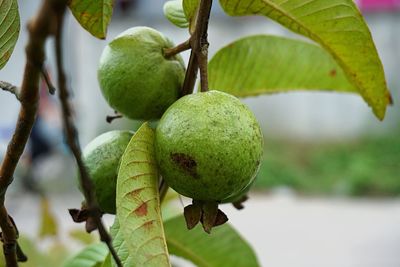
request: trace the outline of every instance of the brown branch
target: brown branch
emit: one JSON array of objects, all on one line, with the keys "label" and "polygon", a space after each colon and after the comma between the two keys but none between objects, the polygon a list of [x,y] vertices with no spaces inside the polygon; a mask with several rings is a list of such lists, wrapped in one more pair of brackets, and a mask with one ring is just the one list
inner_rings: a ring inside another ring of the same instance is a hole
[{"label": "brown branch", "polygon": [[182,91],[182,95],[189,94],[193,92],[199,68],[200,68],[201,88],[202,92],[208,91],[208,48],[209,44],[207,39],[208,37],[208,27],[210,15],[212,4],[212,0],[201,0],[198,13],[194,32],[191,36],[190,40],[190,44],[192,49],[187,70],[185,79]]},{"label": "brown branch", "polygon": [[159,187],[159,193],[160,203],[162,203],[165,198],[166,195],[168,191],[169,187],[163,178],[161,176],[161,181]]},{"label": "brown branch", "polygon": [[25,67],[22,85],[18,95],[21,105],[15,132],[9,144],[0,169],[0,226],[2,230],[3,248],[7,267],[13,267],[18,266],[16,253],[17,247],[17,231],[12,222],[4,205],[5,195],[8,187],[12,182],[15,169],[20,158],[23,152],[27,142],[36,117],[39,95],[39,82],[41,70],[45,56],[45,42],[50,33],[50,27],[53,17],[51,1],[47,0],[43,3],[37,15],[28,25],[29,35],[29,40],[26,49],[26,53],[27,61]]},{"label": "brown branch", "polygon": [[0,81],[0,88],[5,91],[7,91],[13,94],[14,94],[18,101],[19,99],[19,88],[16,86],[4,81]]},{"label": "brown branch", "polygon": [[197,77],[199,65],[198,63],[198,59],[193,49],[192,48],[188,65],[184,82],[181,93],[181,96],[188,95],[186,94],[190,94],[193,92],[196,81],[196,77]]},{"label": "brown branch", "polygon": [[45,66],[44,65],[41,69],[41,72],[45,82],[48,88],[49,93],[52,95],[54,95],[56,91],[56,89],[54,85],[52,83],[47,70]]},{"label": "brown branch", "polygon": [[110,115],[106,116],[106,122],[108,123],[112,123],[114,120],[123,118],[123,115],[119,114],[115,114],[117,115]]},{"label": "brown branch", "polygon": [[59,4],[57,10],[57,20],[55,40],[55,49],[57,66],[57,70],[59,94],[62,108],[63,121],[67,142],[70,148],[70,149],[76,160],[80,174],[80,181],[89,211],[90,214],[94,221],[99,232],[100,238],[108,247],[114,259],[118,266],[122,267],[122,264],[115,250],[112,245],[112,241],[101,219],[102,214],[96,200],[94,192],[94,187],[91,179],[82,159],[82,152],[79,144],[78,133],[73,121],[71,108],[69,102],[69,94],[66,83],[66,76],[63,68],[62,45],[62,29],[66,6],[65,4]]},{"label": "brown branch", "polygon": [[[208,48],[209,44],[207,39],[208,37],[208,27],[211,9],[212,7],[212,0],[201,0],[196,22],[196,26],[189,40],[173,48],[168,49],[164,49],[164,56],[168,58],[169,57],[177,54],[191,48],[191,52],[183,86],[182,85],[181,96],[193,93],[199,68],[200,68],[201,86],[201,91],[203,92],[208,91]],[[168,186],[162,177],[159,189],[160,195],[160,202],[162,202],[168,190]]]},{"label": "brown branch", "polygon": [[164,56],[165,58],[169,58],[174,56],[180,53],[190,49],[191,48],[190,39],[174,47],[170,48],[166,48],[163,50]]}]

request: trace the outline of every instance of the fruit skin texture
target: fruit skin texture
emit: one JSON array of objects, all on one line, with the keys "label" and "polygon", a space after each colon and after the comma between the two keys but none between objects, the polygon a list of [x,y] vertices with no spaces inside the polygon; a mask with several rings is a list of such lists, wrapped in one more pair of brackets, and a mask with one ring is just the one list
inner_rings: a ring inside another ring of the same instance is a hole
[{"label": "fruit skin texture", "polygon": [[98,78],[103,95],[110,106],[124,115],[131,119],[146,120],[159,119],[166,109],[174,102],[178,99],[180,90],[184,81],[185,69],[182,58],[178,55],[172,57],[167,59],[163,56],[163,49],[173,47],[173,43],[159,32],[151,28],[145,27],[134,27],[123,32],[107,45],[101,56],[98,72]]},{"label": "fruit skin texture", "polygon": [[88,170],[94,185],[96,197],[101,210],[106,213],[115,214],[116,208],[115,204],[116,194],[116,185],[120,160],[134,132],[126,131],[119,131],[115,130],[100,135],[90,142],[83,150],[83,160]]},{"label": "fruit skin texture", "polygon": [[263,138],[258,122],[250,110],[235,97],[219,91],[209,91],[209,92],[193,94],[183,97],[176,102],[165,112],[158,125],[156,131],[155,149],[160,171],[169,186],[179,193],[196,200],[211,201],[221,201],[238,193],[253,181],[258,170],[263,152]]}]

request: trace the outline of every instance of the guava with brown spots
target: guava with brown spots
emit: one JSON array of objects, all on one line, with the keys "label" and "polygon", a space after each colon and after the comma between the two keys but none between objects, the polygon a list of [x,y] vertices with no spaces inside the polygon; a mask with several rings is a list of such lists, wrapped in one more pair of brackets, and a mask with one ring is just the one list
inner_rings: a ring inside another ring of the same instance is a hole
[{"label": "guava with brown spots", "polygon": [[163,115],[157,127],[155,145],[156,155],[161,174],[169,186],[184,196],[203,201],[215,201],[219,202],[237,194],[252,182],[258,171],[263,151],[263,139],[259,124],[251,111],[234,96],[218,91],[210,91],[185,96],[174,103]]}]

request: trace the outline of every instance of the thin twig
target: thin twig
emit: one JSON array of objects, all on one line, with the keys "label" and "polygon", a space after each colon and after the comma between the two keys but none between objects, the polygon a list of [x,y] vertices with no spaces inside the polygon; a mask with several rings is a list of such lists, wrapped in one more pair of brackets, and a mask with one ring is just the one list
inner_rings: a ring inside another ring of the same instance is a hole
[{"label": "thin twig", "polygon": [[200,4],[199,11],[196,24],[196,28],[194,34],[195,37],[192,46],[198,58],[199,66],[200,70],[201,86],[201,91],[203,92],[208,91],[208,49],[209,45],[208,40],[208,27],[209,21],[212,5],[212,0],[202,0]]},{"label": "thin twig", "polygon": [[52,83],[49,75],[47,70],[45,66],[44,65],[41,69],[41,72],[45,82],[48,88],[49,93],[52,95],[54,95],[56,91],[56,90],[55,86]]},{"label": "thin twig", "polygon": [[166,58],[169,58],[174,56],[180,53],[190,49],[191,48],[190,39],[174,47],[170,48],[166,48],[163,50],[165,59]]},{"label": "thin twig", "polygon": [[107,123],[111,123],[115,120],[118,119],[123,118],[123,115],[119,114],[115,114],[117,115],[110,115],[106,116],[106,121]]},{"label": "thin twig", "polygon": [[193,92],[199,68],[200,68],[201,86],[201,92],[208,91],[208,48],[209,44],[207,39],[208,37],[208,26],[212,4],[212,0],[201,0],[196,22],[195,29],[189,40],[192,48],[188,66],[184,83],[182,90],[182,95],[189,94]]},{"label": "thin twig", "polygon": [[8,187],[12,182],[15,169],[27,143],[31,130],[35,121],[37,111],[39,95],[39,83],[41,71],[37,66],[42,66],[45,56],[45,42],[50,32],[50,26],[52,23],[53,16],[51,1],[45,0],[35,18],[28,24],[29,36],[29,40],[26,49],[26,53],[27,61],[25,67],[22,85],[19,94],[19,98],[21,105],[14,135],[9,143],[7,150],[0,169],[0,226],[2,230],[3,246],[3,250],[7,267],[18,267],[16,252],[17,248],[17,231],[12,222],[4,205],[5,195]]},{"label": "thin twig", "polygon": [[5,91],[7,91],[13,94],[14,94],[18,101],[19,99],[19,88],[16,86],[4,81],[0,81],[0,88]]},{"label": "thin twig", "polygon": [[71,109],[69,102],[69,93],[66,84],[66,76],[63,68],[62,45],[62,30],[64,17],[65,13],[66,5],[59,5],[57,12],[57,28],[55,38],[55,47],[57,66],[58,85],[59,91],[59,97],[61,102],[63,119],[64,126],[67,142],[76,160],[80,174],[80,181],[90,213],[96,224],[101,240],[106,243],[118,267],[122,267],[121,261],[112,245],[112,241],[101,219],[101,212],[97,203],[94,191],[94,187],[91,179],[82,159],[82,152],[79,144],[78,133],[73,121]]},{"label": "thin twig", "polygon": [[190,56],[185,78],[181,93],[181,96],[188,95],[186,94],[190,94],[193,92],[196,81],[196,79],[198,72],[199,65],[198,63],[198,59],[193,49],[192,50]]},{"label": "thin twig", "polygon": [[166,195],[168,191],[169,187],[163,178],[161,176],[161,181],[159,187],[159,191],[160,203],[162,203],[165,198]]}]

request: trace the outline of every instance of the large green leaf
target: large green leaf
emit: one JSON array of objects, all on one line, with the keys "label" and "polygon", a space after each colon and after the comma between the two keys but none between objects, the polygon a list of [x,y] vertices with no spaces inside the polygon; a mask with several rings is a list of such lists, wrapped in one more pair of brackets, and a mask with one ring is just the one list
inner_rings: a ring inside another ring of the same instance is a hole
[{"label": "large green leaf", "polygon": [[255,254],[250,246],[229,224],[225,224],[214,229],[211,235],[205,233],[200,225],[191,230],[187,230],[185,220],[183,216],[179,216],[165,222],[165,230],[169,251],[170,253],[191,261],[199,267],[256,267],[260,266],[258,262]]},{"label": "large green leaf", "polygon": [[101,39],[106,39],[107,29],[110,22],[113,10],[114,0],[69,0],[69,7],[72,13],[77,20],[80,24],[80,25],[94,36]]},{"label": "large green leaf", "polygon": [[87,247],[80,252],[74,257],[67,261],[64,265],[64,267],[101,267],[107,256],[109,252],[107,246],[103,243],[99,243],[97,244],[91,245]]},{"label": "large green leaf", "polygon": [[190,25],[183,10],[183,7],[182,0],[174,0],[165,2],[163,9],[164,13],[164,14],[169,21],[175,25],[181,28],[186,28]]},{"label": "large green leaf", "polygon": [[299,90],[332,90],[342,92],[359,92],[347,79],[341,68],[329,54],[319,46],[313,44],[298,40],[274,36],[262,35],[258,35],[245,38],[232,43],[220,50],[212,59],[209,64],[209,78],[210,88],[230,93],[239,97]]},{"label": "large green leaf", "polygon": [[154,132],[147,123],[144,123],[132,138],[125,151],[122,157],[117,182],[117,194],[116,198],[117,212],[117,216],[125,243],[126,248],[135,261],[136,266],[158,266],[156,267],[170,266],[169,256],[165,239],[161,213],[158,186],[158,171],[154,153]]},{"label": "large green leaf", "polygon": [[0,0],[0,69],[2,69],[8,61],[13,51],[19,35],[20,29],[20,20],[17,0]]},{"label": "large green leaf", "polygon": [[308,37],[318,43],[329,52],[342,68],[348,78],[358,89],[360,93],[379,119],[384,118],[387,105],[390,101],[390,94],[387,88],[382,65],[378,55],[369,30],[353,0],[239,0],[220,0],[221,6],[230,15],[236,16],[257,14],[267,16],[293,31]]}]

